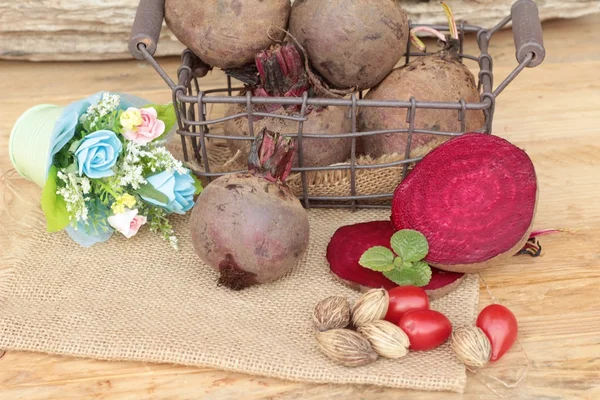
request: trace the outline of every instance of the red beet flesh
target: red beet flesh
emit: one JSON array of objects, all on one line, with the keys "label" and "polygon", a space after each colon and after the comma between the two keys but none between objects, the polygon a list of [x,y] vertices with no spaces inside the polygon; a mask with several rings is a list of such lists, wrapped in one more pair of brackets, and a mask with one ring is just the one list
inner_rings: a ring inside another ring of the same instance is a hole
[{"label": "red beet flesh", "polygon": [[424,234],[429,243],[429,252],[425,259],[430,264],[445,270],[463,272],[469,272],[486,268],[515,254],[528,238],[535,212],[537,197],[537,184],[534,166],[525,152],[504,139],[489,134],[469,133],[450,140],[432,151],[419,162],[395,191],[392,206],[392,222],[395,229],[415,229]]},{"label": "red beet flesh", "polygon": [[[390,240],[395,231],[390,221],[371,221],[373,222],[360,223],[339,228],[332,237],[327,249],[327,258],[332,272],[339,278],[351,286],[359,288],[384,288],[388,290],[398,286],[393,282],[389,280],[381,273],[362,267],[358,262],[364,252],[374,246],[384,246],[390,248]],[[465,274],[442,271],[432,267],[432,277],[428,285],[422,288],[433,298],[437,298],[446,294],[457,286]]]}]

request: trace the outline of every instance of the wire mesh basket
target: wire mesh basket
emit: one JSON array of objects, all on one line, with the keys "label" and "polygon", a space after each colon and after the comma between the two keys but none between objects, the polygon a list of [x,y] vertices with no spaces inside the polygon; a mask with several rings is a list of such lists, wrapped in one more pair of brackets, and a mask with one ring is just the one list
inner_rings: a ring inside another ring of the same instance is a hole
[{"label": "wire mesh basket", "polygon": [[[423,156],[412,156],[411,145],[414,135],[425,134],[436,135],[442,138],[465,134],[465,113],[470,110],[482,110],[485,120],[479,132],[491,135],[496,98],[525,68],[540,65],[545,57],[541,25],[536,4],[530,0],[518,0],[512,6],[511,13],[490,30],[463,22],[458,23],[460,48],[459,59],[475,61],[479,69],[477,76],[480,102],[443,102],[421,101],[417,98],[386,100],[364,100],[361,91],[339,99],[308,97],[306,93],[301,98],[252,96],[250,90],[243,96],[236,93],[244,88],[234,86],[231,78],[227,76],[227,86],[219,89],[202,90],[202,79],[210,69],[188,49],[184,50],[175,83],[161,67],[154,57],[164,16],[164,0],[140,0],[128,47],[135,58],[149,62],[171,89],[176,112],[183,157],[197,176],[208,182],[224,174],[246,171],[245,166],[230,159],[224,163],[214,160],[223,160],[225,150],[224,141],[237,140],[251,141],[255,133],[254,118],[283,118],[297,122],[298,131],[284,136],[296,137],[298,150],[298,166],[293,168],[288,182],[306,208],[321,207],[380,208],[388,206],[395,187]],[[306,166],[303,159],[303,140],[307,139],[328,140],[338,138],[351,138],[350,156],[347,162],[324,166]],[[335,135],[304,131],[303,126],[306,119],[306,109],[311,106],[337,106],[348,107],[352,130]],[[494,34],[511,22],[518,65],[503,81],[494,87],[493,60],[488,51],[490,41]],[[383,134],[407,134],[406,153],[401,157],[364,163],[357,151],[360,137]],[[406,110],[407,127],[389,130],[359,132],[357,128],[357,115],[360,107],[386,107]],[[418,109],[454,110],[462,128],[456,132],[415,128],[415,114]],[[246,118],[250,136],[225,135],[222,128],[225,122],[235,118]],[[258,111],[257,107],[268,104],[295,105],[300,109],[296,115],[285,115]],[[233,115],[212,117],[208,107],[240,104],[244,111]],[[464,54],[464,34],[476,34],[479,54]],[[404,62],[430,53],[414,52],[409,39]],[[409,20],[409,28],[424,26],[447,32],[447,27],[439,25],[412,24]],[[375,177],[384,175],[390,179],[376,188],[370,184]],[[323,185],[333,185],[334,190],[324,190]]]}]

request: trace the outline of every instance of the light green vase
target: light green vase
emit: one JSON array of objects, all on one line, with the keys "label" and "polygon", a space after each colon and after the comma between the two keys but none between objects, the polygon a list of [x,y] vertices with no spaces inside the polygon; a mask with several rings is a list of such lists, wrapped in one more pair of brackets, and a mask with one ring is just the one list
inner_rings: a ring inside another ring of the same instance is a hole
[{"label": "light green vase", "polygon": [[11,161],[15,169],[25,178],[37,184],[40,188],[44,187],[47,178],[48,168],[48,159],[51,149],[52,132],[57,121],[61,115],[64,107],[47,104],[41,104],[33,107],[24,112],[18,119],[12,129],[9,141],[9,153]]}]

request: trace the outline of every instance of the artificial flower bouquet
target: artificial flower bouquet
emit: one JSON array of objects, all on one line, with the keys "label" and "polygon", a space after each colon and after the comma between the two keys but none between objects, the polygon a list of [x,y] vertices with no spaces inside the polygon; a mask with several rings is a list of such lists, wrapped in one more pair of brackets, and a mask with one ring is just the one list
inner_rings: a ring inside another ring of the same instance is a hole
[{"label": "artificial flower bouquet", "polygon": [[[127,238],[134,236],[142,226],[146,225],[176,248],[177,239],[167,216],[172,213],[183,214],[192,208],[195,195],[202,191],[202,186],[192,173],[165,148],[166,137],[176,121],[173,105],[140,104],[144,101],[127,95],[102,92],[89,98],[72,104],[57,112],[58,118],[53,124],[45,168],[45,177],[35,180],[43,188],[41,206],[46,218],[48,232],[65,230],[73,240],[85,247],[108,240],[116,230]],[[27,178],[30,161],[24,162],[24,151],[19,152],[19,130],[30,136],[32,129],[18,129],[22,122],[16,124],[11,137],[11,157],[16,168]],[[28,118],[24,114],[21,118],[36,119],[31,114]],[[28,160],[34,155],[28,154]]]}]

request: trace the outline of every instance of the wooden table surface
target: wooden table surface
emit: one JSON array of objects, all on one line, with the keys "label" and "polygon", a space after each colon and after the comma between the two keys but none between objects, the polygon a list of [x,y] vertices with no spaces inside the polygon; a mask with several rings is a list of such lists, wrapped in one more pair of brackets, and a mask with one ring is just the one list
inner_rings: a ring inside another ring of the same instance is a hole
[{"label": "wooden table surface", "polygon": [[[568,21],[551,21],[544,24],[547,58],[540,67],[526,70],[498,99],[494,125],[495,132],[525,149],[534,161],[539,178],[540,196],[535,228],[570,228],[577,232],[543,237],[544,254],[541,258],[515,257],[511,265],[485,271],[483,275],[496,297],[516,314],[520,324],[519,340],[531,362],[527,375],[517,388],[508,389],[484,377],[502,397],[516,399],[600,399],[600,19],[599,15]],[[494,399],[498,396],[471,374],[464,394],[413,392],[380,388],[305,384],[208,369],[126,362],[108,362],[8,351],[0,361],[0,399],[228,399],[359,399],[395,399],[401,396],[412,399]],[[20,113],[38,103],[47,102],[62,105],[101,90],[120,91],[139,95],[153,101],[169,102],[170,94],[166,86],[149,65],[135,61],[84,63],[47,63],[0,62],[1,97],[0,102],[0,171],[12,168],[6,151],[10,128]],[[498,34],[491,46],[497,82],[515,66],[512,35],[509,29]],[[483,373],[512,382],[526,362],[522,352],[515,350]],[[178,66],[178,58],[160,60],[173,76]],[[215,71],[206,80],[209,86],[222,84],[223,76]],[[40,191],[31,184],[23,183],[20,188],[36,197]],[[482,288],[481,306],[488,304],[489,298]]]}]

